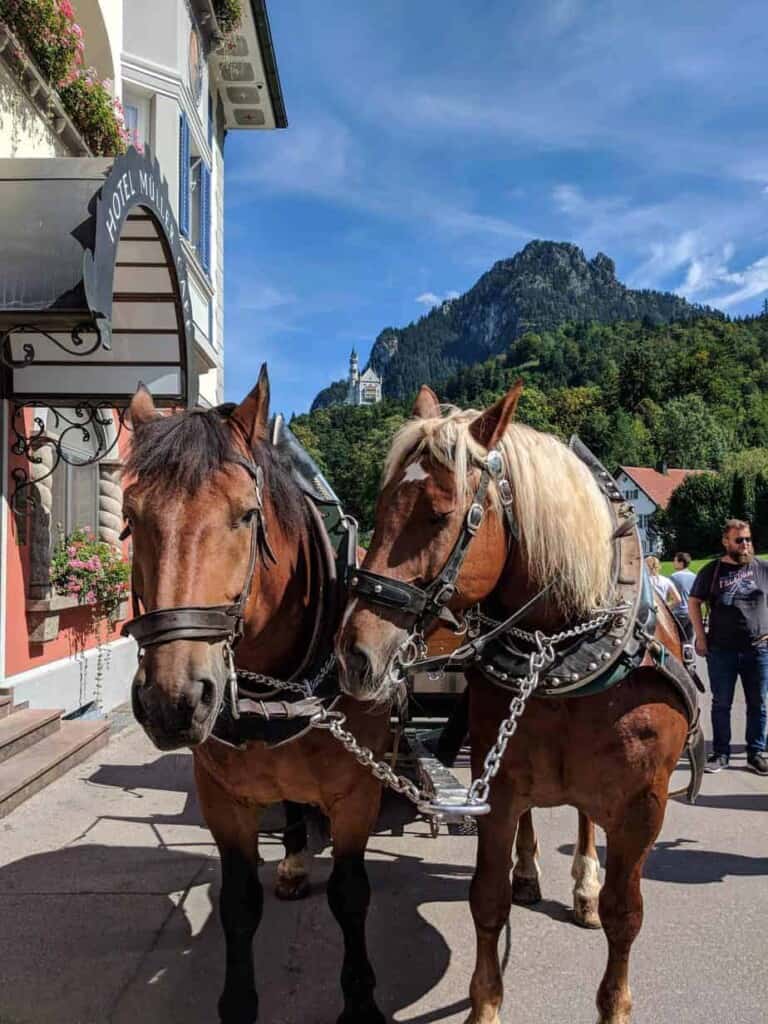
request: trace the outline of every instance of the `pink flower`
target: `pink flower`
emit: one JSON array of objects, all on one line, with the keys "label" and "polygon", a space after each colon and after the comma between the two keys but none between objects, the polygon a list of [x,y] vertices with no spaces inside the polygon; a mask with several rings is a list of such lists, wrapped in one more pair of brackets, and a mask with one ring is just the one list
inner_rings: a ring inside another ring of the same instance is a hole
[{"label": "pink flower", "polygon": [[81,585],[79,581],[73,577],[69,577],[67,585],[68,592],[75,594],[81,590]]},{"label": "pink flower", "polygon": [[73,545],[67,546],[67,554],[70,558],[76,556],[77,552],[77,548]]},{"label": "pink flower", "polygon": [[59,0],[59,8],[61,13],[70,20],[74,20],[75,16],[70,0]]},{"label": "pink flower", "polygon": [[89,590],[85,596],[85,600],[87,604],[92,605],[96,603],[96,594],[93,590]]}]

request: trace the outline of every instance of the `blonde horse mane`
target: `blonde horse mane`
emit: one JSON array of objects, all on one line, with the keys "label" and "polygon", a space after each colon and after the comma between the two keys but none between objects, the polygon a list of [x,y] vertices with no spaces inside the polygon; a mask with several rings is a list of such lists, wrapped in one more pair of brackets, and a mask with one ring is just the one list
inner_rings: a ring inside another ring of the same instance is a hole
[{"label": "blonde horse mane", "polygon": [[[530,578],[537,587],[552,583],[551,596],[566,614],[587,614],[610,603],[612,596],[613,525],[606,502],[586,465],[565,445],[552,435],[542,433],[522,424],[511,423],[499,443],[514,495],[514,512],[521,531],[521,545]],[[394,437],[384,468],[384,485],[391,481],[403,465],[426,454],[453,471],[458,502],[465,508],[471,496],[470,471],[481,466],[487,452],[472,436],[469,425],[482,413],[444,405],[441,417],[409,419]],[[489,493],[497,513],[501,509],[497,490],[492,486]]]}]

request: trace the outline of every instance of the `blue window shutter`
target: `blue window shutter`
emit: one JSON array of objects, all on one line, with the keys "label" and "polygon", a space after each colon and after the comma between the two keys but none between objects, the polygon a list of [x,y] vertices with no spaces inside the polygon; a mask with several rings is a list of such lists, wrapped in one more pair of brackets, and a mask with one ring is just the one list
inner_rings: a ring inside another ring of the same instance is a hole
[{"label": "blue window shutter", "polygon": [[179,229],[185,237],[189,237],[190,223],[189,192],[189,165],[190,145],[189,126],[186,114],[182,111],[180,115],[179,175]]},{"label": "blue window shutter", "polygon": [[199,251],[201,262],[206,272],[210,273],[211,237],[211,174],[208,167],[202,162],[201,167],[200,210],[200,247]]},{"label": "blue window shutter", "polygon": [[208,143],[211,148],[213,144],[214,114],[214,110],[213,95],[209,91],[208,98]]}]

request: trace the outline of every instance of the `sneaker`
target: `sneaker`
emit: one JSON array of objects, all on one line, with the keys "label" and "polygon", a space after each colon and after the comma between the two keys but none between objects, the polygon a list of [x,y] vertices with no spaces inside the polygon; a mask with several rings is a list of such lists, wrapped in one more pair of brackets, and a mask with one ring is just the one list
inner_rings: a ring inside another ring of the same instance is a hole
[{"label": "sneaker", "polygon": [[765,752],[758,752],[754,754],[748,755],[747,760],[748,767],[753,771],[759,775],[768,776],[768,754]]},{"label": "sneaker", "polygon": [[727,755],[714,753],[709,755],[705,764],[704,771],[708,773],[716,773],[729,766],[729,758]]}]

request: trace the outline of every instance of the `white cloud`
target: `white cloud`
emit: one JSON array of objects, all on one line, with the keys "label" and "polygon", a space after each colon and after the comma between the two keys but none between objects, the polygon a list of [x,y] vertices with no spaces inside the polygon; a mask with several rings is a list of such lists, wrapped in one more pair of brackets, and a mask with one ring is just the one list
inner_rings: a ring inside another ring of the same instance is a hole
[{"label": "white cloud", "polygon": [[248,188],[243,199],[259,198],[250,193],[253,186],[258,186],[271,192],[314,195],[330,198],[340,198],[357,178],[360,164],[360,156],[349,129],[341,120],[325,115],[312,115],[298,118],[288,133],[276,133],[270,138],[268,147],[260,147],[258,151],[264,154],[261,160],[252,160],[252,149],[247,164],[241,163],[232,176],[233,184]]},{"label": "white cloud", "polygon": [[430,291],[425,292],[416,297],[415,301],[428,308],[432,308],[441,304],[446,301],[458,298],[460,295],[459,291],[451,290],[441,296]]},{"label": "white cloud", "polygon": [[264,312],[295,304],[297,300],[292,293],[283,291],[267,283],[254,283],[244,280],[239,282],[238,293],[236,304],[237,308],[251,311]]},{"label": "white cloud", "polygon": [[768,254],[755,261],[742,271],[724,273],[720,283],[729,283],[737,287],[718,295],[714,295],[707,299],[708,303],[724,309],[759,296],[768,291]]}]

